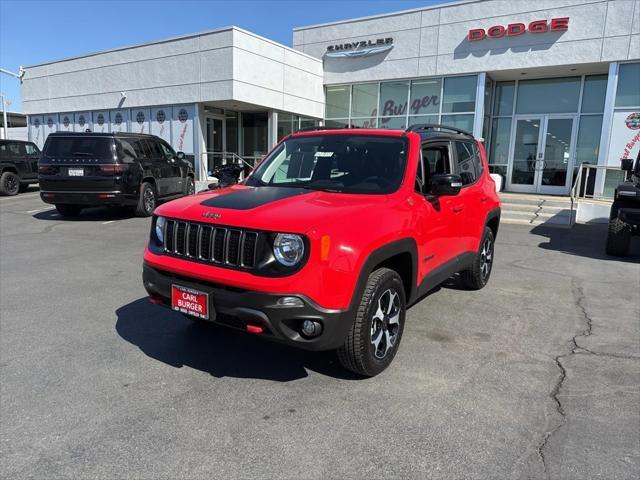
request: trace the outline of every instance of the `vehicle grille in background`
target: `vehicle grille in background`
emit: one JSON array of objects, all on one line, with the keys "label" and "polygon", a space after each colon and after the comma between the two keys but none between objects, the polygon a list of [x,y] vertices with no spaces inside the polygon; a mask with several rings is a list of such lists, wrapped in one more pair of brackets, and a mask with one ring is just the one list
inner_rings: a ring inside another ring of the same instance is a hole
[{"label": "vehicle grille in background", "polygon": [[167,219],[164,229],[164,248],[165,252],[178,256],[195,259],[222,266],[230,266],[252,268],[256,265],[256,254],[259,233],[240,229],[204,225],[188,222]]}]

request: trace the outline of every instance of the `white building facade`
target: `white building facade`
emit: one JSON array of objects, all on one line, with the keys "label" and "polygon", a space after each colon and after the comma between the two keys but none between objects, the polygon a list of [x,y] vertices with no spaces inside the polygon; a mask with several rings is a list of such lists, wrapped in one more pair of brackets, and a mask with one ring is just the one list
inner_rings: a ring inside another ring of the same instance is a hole
[{"label": "white building facade", "polygon": [[[25,113],[29,114],[30,138],[42,142],[47,133],[56,129],[93,130],[141,129],[165,136],[175,147],[193,155],[196,163],[207,166],[207,152],[214,156],[230,152],[249,157],[261,155],[283,135],[322,120],[326,125],[400,129],[416,123],[440,123],[468,130],[485,139],[492,172],[503,175],[505,188],[509,191],[568,195],[580,163],[619,166],[620,157],[634,156],[640,147],[640,0],[489,0],[467,0],[433,7],[294,29],[292,50],[237,28],[226,29],[27,68],[23,91]],[[603,191],[611,188],[617,177],[599,178],[594,188]],[[162,130],[160,119],[169,124],[168,130]]]}]

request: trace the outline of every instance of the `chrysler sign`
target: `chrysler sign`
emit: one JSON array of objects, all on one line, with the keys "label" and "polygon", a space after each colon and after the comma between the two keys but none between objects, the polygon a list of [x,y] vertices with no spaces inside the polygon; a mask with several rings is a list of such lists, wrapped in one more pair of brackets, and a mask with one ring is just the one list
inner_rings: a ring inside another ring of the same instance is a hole
[{"label": "chrysler sign", "polygon": [[522,35],[528,32],[535,34],[544,33],[548,31],[564,31],[568,30],[569,22],[569,17],[552,18],[549,22],[546,19],[533,21],[527,24],[519,22],[508,24],[507,26],[499,25],[492,26],[485,30],[484,28],[473,28],[468,31],[468,41],[479,41],[487,38],[501,38],[505,36],[509,37]]},{"label": "chrysler sign", "polygon": [[356,40],[352,42],[348,42],[328,46],[325,55],[327,57],[356,57],[372,55],[388,51],[394,47],[393,38],[387,37],[389,38],[381,38],[374,40]]}]

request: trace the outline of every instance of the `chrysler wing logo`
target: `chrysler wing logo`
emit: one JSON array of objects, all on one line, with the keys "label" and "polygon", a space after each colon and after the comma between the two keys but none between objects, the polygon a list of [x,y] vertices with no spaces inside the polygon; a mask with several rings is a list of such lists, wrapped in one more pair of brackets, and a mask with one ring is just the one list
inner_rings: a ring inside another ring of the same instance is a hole
[{"label": "chrysler wing logo", "polygon": [[329,45],[325,54],[326,57],[334,58],[347,57],[357,57],[373,55],[391,50],[394,47],[393,38],[381,38],[376,40],[358,41],[334,45]]},{"label": "chrysler wing logo", "polygon": [[203,212],[202,215],[203,217],[208,218],[214,219],[218,219],[222,216],[220,214],[212,212]]}]

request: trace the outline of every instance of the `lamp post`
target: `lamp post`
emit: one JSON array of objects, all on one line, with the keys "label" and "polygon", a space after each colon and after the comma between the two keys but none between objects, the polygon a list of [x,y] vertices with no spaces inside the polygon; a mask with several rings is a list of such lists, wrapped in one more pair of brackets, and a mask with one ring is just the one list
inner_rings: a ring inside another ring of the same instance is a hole
[{"label": "lamp post", "polygon": [[[3,126],[4,138],[7,139],[8,137],[7,122],[6,107],[7,105],[4,94],[0,94],[1,99],[2,103],[3,119]],[[25,73],[25,71],[22,66],[19,69],[18,73],[13,72],[2,68],[0,68],[0,72],[14,77],[20,80],[21,84]]]}]

